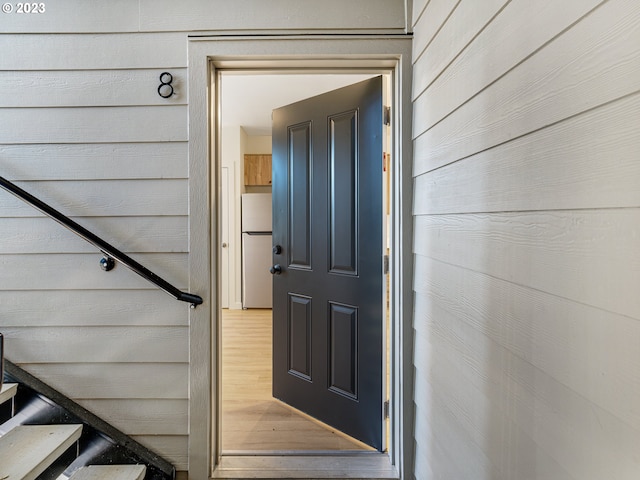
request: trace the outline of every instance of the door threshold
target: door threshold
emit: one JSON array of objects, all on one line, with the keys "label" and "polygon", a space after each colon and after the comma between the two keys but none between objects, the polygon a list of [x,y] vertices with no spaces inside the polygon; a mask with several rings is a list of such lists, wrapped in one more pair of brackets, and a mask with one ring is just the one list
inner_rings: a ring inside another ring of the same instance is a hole
[{"label": "door threshold", "polygon": [[386,455],[385,452],[379,452],[375,450],[223,450],[220,457],[225,457],[229,456],[233,457],[252,456],[263,456],[267,457],[272,456],[280,456],[284,457],[289,456],[306,456],[310,457],[325,456],[336,456],[340,457],[345,456],[378,455]]},{"label": "door threshold", "polygon": [[375,452],[346,452],[342,454],[322,455],[266,455],[262,452],[256,456],[242,455],[232,456],[228,455],[222,456],[212,478],[219,479],[312,479],[320,480],[327,479],[387,480],[399,478],[397,469],[391,464],[388,454]]}]

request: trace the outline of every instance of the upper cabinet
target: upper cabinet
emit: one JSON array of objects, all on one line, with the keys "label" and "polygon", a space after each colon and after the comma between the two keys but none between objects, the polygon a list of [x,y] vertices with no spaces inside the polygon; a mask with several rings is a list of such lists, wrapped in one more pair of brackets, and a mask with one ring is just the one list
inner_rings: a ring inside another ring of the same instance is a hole
[{"label": "upper cabinet", "polygon": [[251,186],[271,186],[272,182],[272,176],[271,172],[272,158],[272,154],[244,154],[244,184]]}]

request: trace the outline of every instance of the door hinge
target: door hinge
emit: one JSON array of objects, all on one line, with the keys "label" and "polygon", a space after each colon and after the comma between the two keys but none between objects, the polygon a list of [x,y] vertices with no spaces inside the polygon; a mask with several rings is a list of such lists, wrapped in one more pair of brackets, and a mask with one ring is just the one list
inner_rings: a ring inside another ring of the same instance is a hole
[{"label": "door hinge", "polygon": [[385,274],[389,273],[389,255],[384,255],[383,258],[383,274]]},{"label": "door hinge", "polygon": [[391,108],[388,106],[384,106],[384,112],[383,117],[384,125],[390,126],[391,124]]},{"label": "door hinge", "polygon": [[390,403],[389,400],[386,400],[383,405],[383,411],[384,419],[388,419],[390,415],[390,410],[389,412],[390,407]]}]

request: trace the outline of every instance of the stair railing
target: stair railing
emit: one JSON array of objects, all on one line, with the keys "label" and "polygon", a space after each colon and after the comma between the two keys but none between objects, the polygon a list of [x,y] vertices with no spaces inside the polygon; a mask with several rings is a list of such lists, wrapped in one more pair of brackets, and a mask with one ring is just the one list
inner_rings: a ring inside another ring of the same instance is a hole
[{"label": "stair railing", "polygon": [[104,257],[99,261],[103,270],[110,271],[115,265],[115,261],[119,262],[172,296],[177,300],[190,303],[192,309],[204,302],[200,296],[182,291],[171,284],[102,239],[50,206],[4,178],[0,176],[0,187],[32,206],[97,248],[103,253]]}]

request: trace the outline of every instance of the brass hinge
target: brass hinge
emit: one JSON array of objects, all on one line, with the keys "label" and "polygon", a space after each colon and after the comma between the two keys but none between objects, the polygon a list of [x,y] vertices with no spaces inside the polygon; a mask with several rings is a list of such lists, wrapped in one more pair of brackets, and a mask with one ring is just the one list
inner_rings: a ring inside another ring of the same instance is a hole
[{"label": "brass hinge", "polygon": [[386,400],[383,405],[383,409],[384,419],[388,419],[390,415],[389,408],[390,410],[390,404],[389,400]]},{"label": "brass hinge", "polygon": [[388,106],[384,106],[384,110],[383,119],[384,125],[390,126],[391,124],[391,108]]}]

